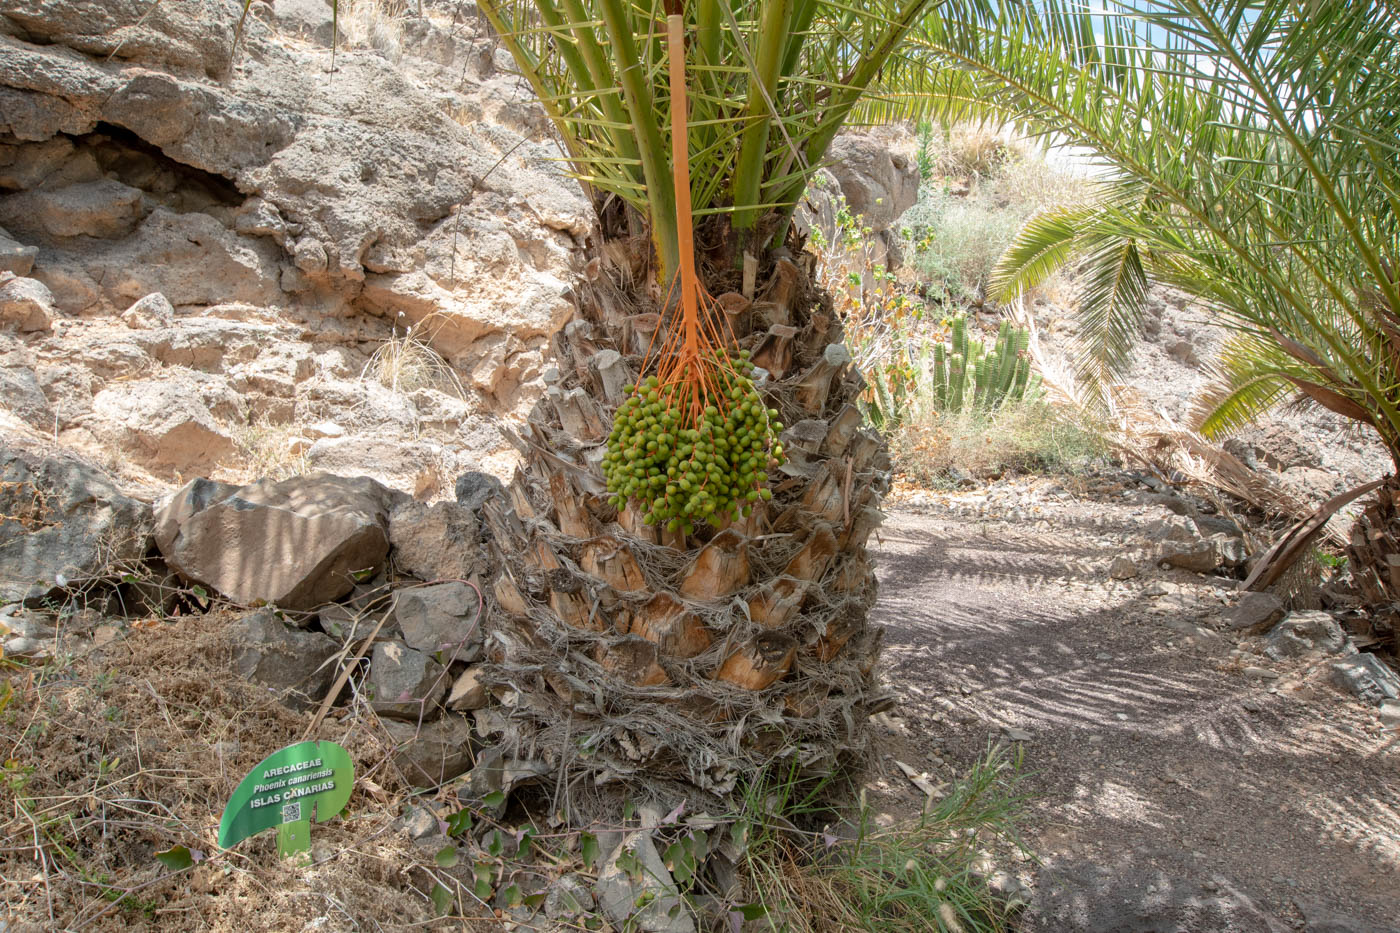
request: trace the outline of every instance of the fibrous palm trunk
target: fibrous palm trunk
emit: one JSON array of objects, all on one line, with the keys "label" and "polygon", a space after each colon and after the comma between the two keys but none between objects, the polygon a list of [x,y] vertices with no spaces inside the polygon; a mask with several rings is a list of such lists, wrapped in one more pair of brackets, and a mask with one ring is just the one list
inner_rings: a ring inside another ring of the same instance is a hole
[{"label": "fibrous palm trunk", "polygon": [[1371,612],[1372,635],[1382,643],[1389,643],[1392,652],[1400,655],[1400,478],[1392,477],[1376,491],[1374,499],[1366,505],[1353,526],[1347,551],[1351,572]]},{"label": "fibrous palm trunk", "polygon": [[790,759],[804,769],[825,769],[865,746],[864,721],[884,703],[871,680],[882,634],[866,624],[876,587],[865,543],[882,518],[879,505],[889,481],[889,460],[881,436],[863,426],[855,400],[861,389],[829,301],[812,287],[813,256],[778,253],[750,299],[734,291],[718,297],[733,335],[761,369],[761,390],[787,426],[781,440],[791,459],[770,481],[773,497],[737,523],[698,527],[689,537],[646,526],[632,506],[620,513],[609,503],[599,465],[623,386],[638,380],[650,346],[661,346],[670,318],[645,297],[621,287],[597,259],[576,293],[577,317],[552,341],[556,367],[519,443],[525,460],[502,500],[488,504],[485,517],[498,560],[486,677],[508,701],[488,724],[522,757],[545,760],[555,776],[556,806],[579,807],[579,787],[676,784],[684,793],[724,798],[742,777],[775,760]]}]

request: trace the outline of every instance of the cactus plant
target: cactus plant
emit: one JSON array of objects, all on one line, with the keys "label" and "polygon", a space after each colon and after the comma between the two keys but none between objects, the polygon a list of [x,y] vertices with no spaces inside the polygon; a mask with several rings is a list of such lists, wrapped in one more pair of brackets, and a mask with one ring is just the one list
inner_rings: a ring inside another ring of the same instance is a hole
[{"label": "cactus plant", "polygon": [[1016,402],[1035,397],[1039,389],[1039,378],[1032,374],[1028,352],[1030,332],[1003,321],[990,351],[981,342],[970,338],[966,314],[960,314],[952,320],[949,344],[937,344],[934,349],[934,403],[939,410],[956,413],[969,409],[992,411],[1009,402]]}]

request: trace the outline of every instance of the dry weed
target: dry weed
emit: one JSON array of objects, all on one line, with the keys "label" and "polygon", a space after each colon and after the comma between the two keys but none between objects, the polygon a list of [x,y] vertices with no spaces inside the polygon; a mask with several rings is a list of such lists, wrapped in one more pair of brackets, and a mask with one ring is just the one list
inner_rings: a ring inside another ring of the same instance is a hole
[{"label": "dry weed", "polygon": [[[341,742],[357,761],[357,788],[344,815],[314,828],[311,863],[279,862],[271,835],[256,836],[230,851],[218,852],[215,841],[221,811],[239,780],[268,753],[301,739],[306,720],[282,707],[266,691],[233,675],[226,613],[142,624],[65,666],[31,667],[6,662],[0,677],[0,756],[0,898],[13,929],[162,929],[205,930],[398,929],[431,921],[434,912],[421,889],[425,858],[394,830],[398,806],[383,788],[396,786],[372,720],[327,721],[313,737]],[[181,844],[208,856],[187,871],[171,872],[154,859],[154,853]]]},{"label": "dry weed", "polygon": [[406,395],[423,388],[435,389],[462,399],[466,398],[466,391],[454,368],[430,345],[431,335],[422,338],[414,331],[421,331],[421,323],[404,327],[396,323],[393,335],[374,351],[361,373],[361,379],[372,378],[392,391]]}]

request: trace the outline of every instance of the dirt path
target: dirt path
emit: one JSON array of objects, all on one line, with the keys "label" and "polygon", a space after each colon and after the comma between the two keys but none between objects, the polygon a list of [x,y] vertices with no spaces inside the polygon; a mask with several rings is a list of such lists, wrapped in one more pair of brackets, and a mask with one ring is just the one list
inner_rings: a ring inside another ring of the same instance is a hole
[{"label": "dirt path", "polygon": [[[897,506],[886,523],[877,547],[882,588],[875,618],[887,628],[887,676],[902,700],[887,718],[884,776],[873,788],[889,812],[913,812],[922,798],[894,765],[896,759],[946,781],[1011,728],[1025,731],[1026,789],[1035,796],[1023,833],[1041,864],[1023,866],[1036,891],[1023,929],[1039,931],[1400,931],[1400,735],[1383,733],[1374,710],[1329,688],[1319,665],[1279,665],[1251,654],[1231,636],[1187,631],[1217,619],[1225,590],[1192,573],[1156,570],[1141,550],[1144,525],[1168,513],[1110,482],[1078,497],[1043,479],[955,496],[928,496],[922,507]],[[1109,578],[1108,565],[1123,554],[1137,557],[1141,576],[1121,582]]]}]

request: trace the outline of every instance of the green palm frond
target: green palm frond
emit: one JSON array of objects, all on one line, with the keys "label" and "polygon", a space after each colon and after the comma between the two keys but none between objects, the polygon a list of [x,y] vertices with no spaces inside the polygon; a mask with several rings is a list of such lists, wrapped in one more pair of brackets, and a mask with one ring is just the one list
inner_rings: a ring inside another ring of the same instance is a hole
[{"label": "green palm frond", "polygon": [[1082,281],[1079,313],[1081,345],[1076,364],[1081,378],[1091,388],[1123,373],[1130,362],[1131,351],[1141,329],[1146,303],[1148,283],[1138,242],[1130,237],[1107,235],[1088,245],[1078,271]]},{"label": "green palm frond", "polygon": [[1275,347],[1252,336],[1238,335],[1226,344],[1216,368],[1212,385],[1197,399],[1195,417],[1198,429],[1207,437],[1218,438],[1230,435],[1261,417],[1297,390],[1288,377],[1290,373],[1296,374],[1296,366]]},{"label": "green palm frond", "polygon": [[[883,67],[934,0],[876,0],[858,5],[834,0],[693,0],[673,6],[684,16],[687,37],[688,127],[692,201],[697,219],[725,212],[742,242],[760,229],[782,231],[813,172],[820,167],[830,144],[862,99],[880,84]],[[622,198],[651,224],[663,268],[674,268],[676,243],[671,179],[666,49],[659,36],[672,5],[658,0],[482,0],[481,6],[560,133],[576,175],[599,190]],[[758,225],[766,214],[776,214],[780,223]],[[763,249],[766,243],[741,243],[741,247]]]},{"label": "green palm frond", "polygon": [[[1288,381],[1263,364],[1252,377],[1239,373],[1212,428],[1238,423],[1243,412],[1258,412],[1292,384],[1318,403],[1373,425],[1400,464],[1400,323],[1376,309],[1400,309],[1400,148],[1400,9],[1393,4],[1298,2],[1291,0],[1110,0],[1093,16],[1071,1],[951,0],[929,16],[887,68],[894,82],[926,72],[950,100],[937,105],[1005,113],[1057,144],[1088,148],[1120,179],[1141,192],[1140,208],[1119,205],[1093,213],[1075,238],[1041,229],[1017,242],[1021,248],[1040,242],[1054,259],[1089,262],[1086,357],[1111,365],[1123,348],[1144,275],[1187,289],[1227,328],[1280,352],[1289,340],[1316,358]],[[1017,267],[1040,275],[1032,250],[1007,259],[1006,282]]]},{"label": "green palm frond", "polygon": [[996,264],[990,277],[988,294],[998,303],[1009,303],[1022,294],[1041,285],[1075,256],[1079,232],[1092,220],[1093,210],[1089,208],[1060,208],[1038,213],[1027,220]]}]

